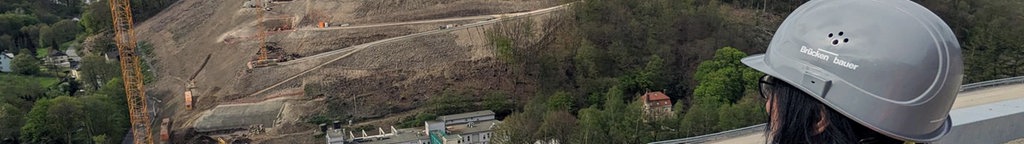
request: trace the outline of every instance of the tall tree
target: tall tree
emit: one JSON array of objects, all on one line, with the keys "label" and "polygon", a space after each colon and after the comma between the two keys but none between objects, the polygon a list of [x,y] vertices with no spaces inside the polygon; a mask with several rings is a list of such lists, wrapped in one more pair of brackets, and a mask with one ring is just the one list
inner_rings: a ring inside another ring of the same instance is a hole
[{"label": "tall tree", "polygon": [[13,37],[11,35],[3,34],[4,35],[0,35],[0,52],[13,52],[18,50],[18,49],[15,44],[14,41]]},{"label": "tall tree", "polygon": [[559,142],[567,142],[571,139],[572,134],[576,132],[576,126],[577,120],[572,114],[565,110],[557,110],[555,111],[549,111],[544,117],[543,122],[540,126],[539,131],[537,131],[538,138],[545,141],[556,140]]},{"label": "tall tree", "polygon": [[12,62],[12,70],[16,73],[27,75],[34,75],[40,73],[39,66],[40,66],[39,62],[31,52],[27,49],[22,49],[15,57]]},{"label": "tall tree", "polygon": [[117,64],[108,62],[103,58],[98,56],[93,55],[89,55],[84,58],[81,64],[80,73],[80,79],[86,86],[94,90],[98,90],[102,86],[110,79],[119,75],[118,68]]},{"label": "tall tree", "polygon": [[[123,135],[127,127],[127,119],[126,110],[119,108],[115,103],[124,101],[116,101],[106,96],[94,95],[83,97],[74,97],[62,96],[51,99],[37,101],[27,116],[25,124],[21,130],[21,140],[30,143],[85,143],[92,142],[94,136],[109,135]],[[121,137],[110,137],[113,139],[119,139]]]},{"label": "tall tree", "polygon": [[106,1],[97,1],[92,3],[87,4],[82,16],[81,22],[85,29],[85,32],[92,34],[98,34],[98,33],[111,30],[112,24],[109,6]]},{"label": "tall tree", "polygon": [[17,107],[11,104],[3,102],[0,102],[0,143],[4,143],[10,141],[17,141],[19,136],[21,127],[24,122],[23,118],[24,112]]}]

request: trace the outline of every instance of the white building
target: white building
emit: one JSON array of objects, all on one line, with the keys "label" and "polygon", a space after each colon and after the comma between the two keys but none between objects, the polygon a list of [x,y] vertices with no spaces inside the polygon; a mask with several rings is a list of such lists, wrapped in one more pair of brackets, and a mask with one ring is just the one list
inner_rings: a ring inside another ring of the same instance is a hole
[{"label": "white building", "polygon": [[392,126],[389,132],[382,128],[378,128],[375,135],[372,130],[369,133],[364,130],[357,131],[333,130],[326,130],[326,137],[328,144],[342,144],[347,143],[370,144],[488,144],[493,134],[493,130],[500,122],[494,118],[494,111],[485,110],[473,112],[441,116],[436,120],[424,122],[424,128],[416,128],[396,129]]},{"label": "white building", "polygon": [[439,120],[443,121],[445,125],[450,125],[463,124],[476,121],[481,121],[494,120],[495,116],[494,118],[495,113],[493,111],[487,110],[483,110],[485,111],[478,111],[466,113],[447,115],[439,117]]},{"label": "white building", "polygon": [[11,63],[12,62],[14,58],[14,54],[10,53],[2,53],[4,54],[0,55],[0,72],[12,72]]},{"label": "white building", "polygon": [[471,122],[461,125],[457,125],[449,126],[448,131],[449,131],[459,138],[455,141],[450,141],[446,139],[447,142],[453,142],[453,144],[488,144],[493,134],[493,130],[500,121],[496,120],[489,120],[485,121],[479,121]]}]

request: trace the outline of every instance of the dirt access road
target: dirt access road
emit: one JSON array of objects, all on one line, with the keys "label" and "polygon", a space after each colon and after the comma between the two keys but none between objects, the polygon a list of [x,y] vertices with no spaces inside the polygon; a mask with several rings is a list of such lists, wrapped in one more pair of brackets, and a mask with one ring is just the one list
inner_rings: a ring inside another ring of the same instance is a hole
[{"label": "dirt access road", "polygon": [[[1007,100],[1024,98],[1024,84],[1017,84],[1015,85],[1010,85],[991,88],[968,92],[959,94],[953,106],[953,109],[963,108]],[[747,135],[736,137],[729,139],[709,142],[713,144],[762,144],[766,142],[763,133],[753,133]],[[1020,143],[1024,143],[1024,140],[1019,139],[1014,142]]]},{"label": "dirt access road", "polygon": [[318,31],[331,30],[348,29],[369,28],[374,27],[395,26],[400,25],[423,24],[431,23],[448,22],[456,21],[477,20],[498,21],[502,18],[509,17],[515,17],[524,15],[539,14],[547,13],[555,10],[559,10],[563,9],[571,3],[552,7],[526,12],[486,15],[473,16],[450,18],[428,20],[414,21],[405,22],[385,23],[362,25],[345,26],[339,27],[317,28],[303,28],[298,30],[309,30]]},{"label": "dirt access road", "polygon": [[302,76],[312,71],[356,53],[376,44],[416,37],[433,34],[447,32],[455,30],[483,25],[488,25],[496,23],[503,20],[504,17],[513,18],[523,16],[528,16],[547,13],[557,10],[561,10],[574,3],[568,3],[552,7],[528,12],[504,14],[464,17],[433,20],[406,22],[392,23],[345,27],[323,28],[309,28],[306,30],[332,30],[352,28],[386,26],[425,23],[431,23],[441,21],[456,21],[460,20],[473,19],[497,17],[497,18],[486,21],[448,29],[431,31],[396,37],[386,39],[358,45],[350,47],[323,53],[312,56],[306,57],[293,61],[282,63],[284,65],[305,61],[308,59],[314,59],[324,57],[336,57],[318,65],[274,84],[268,87],[248,95],[251,97],[258,95]]}]

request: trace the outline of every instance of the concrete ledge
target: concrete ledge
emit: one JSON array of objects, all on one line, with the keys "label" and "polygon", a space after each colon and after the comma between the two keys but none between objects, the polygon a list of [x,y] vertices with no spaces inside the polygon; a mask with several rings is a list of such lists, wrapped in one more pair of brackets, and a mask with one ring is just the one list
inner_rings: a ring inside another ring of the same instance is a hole
[{"label": "concrete ledge", "polygon": [[950,144],[979,143],[1005,143],[1012,140],[1024,137],[1024,99],[1014,99],[966,108],[956,109],[950,112],[950,115],[953,119],[953,127],[950,133],[935,143]]},{"label": "concrete ledge", "polygon": [[273,127],[279,118],[283,108],[286,104],[282,101],[278,100],[270,101],[257,103],[220,105],[209,111],[205,112],[198,120],[194,126],[197,132],[215,132],[241,130],[247,129],[253,125],[262,125],[268,128]]}]

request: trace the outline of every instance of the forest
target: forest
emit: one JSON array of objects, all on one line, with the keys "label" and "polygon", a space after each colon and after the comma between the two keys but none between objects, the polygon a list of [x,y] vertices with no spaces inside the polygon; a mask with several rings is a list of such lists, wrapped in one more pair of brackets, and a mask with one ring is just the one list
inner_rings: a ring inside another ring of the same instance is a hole
[{"label": "forest", "polygon": [[[745,56],[764,52],[775,30],[789,13],[805,1],[798,0],[765,1],[751,0],[604,0],[578,2],[569,15],[546,23],[537,31],[531,22],[515,21],[503,22],[487,35],[497,48],[500,59],[513,65],[515,71],[527,75],[540,82],[539,91],[528,100],[515,103],[516,108],[504,120],[492,142],[499,143],[532,143],[536,141],[555,141],[573,143],[640,143],[697,136],[766,122],[764,103],[755,90],[756,78],[762,74],[747,67],[738,61]],[[965,84],[1024,75],[1024,42],[1020,41],[1024,32],[1024,2],[1009,0],[914,0],[938,15],[955,31],[965,57]],[[651,120],[642,115],[641,95],[652,91],[662,91],[673,100],[672,117]]]},{"label": "forest", "polygon": [[[0,143],[121,143],[129,126],[125,96],[117,60],[108,58],[103,54],[117,52],[110,33],[112,27],[108,2],[104,0],[0,0],[0,53],[9,53],[14,55],[11,73],[0,73]],[[137,23],[156,14],[176,0],[132,0],[134,17]],[[76,50],[82,58],[80,62],[76,62],[67,67],[57,66],[44,60],[52,55],[69,49]],[[140,42],[140,49],[152,49],[147,45]]]}]

